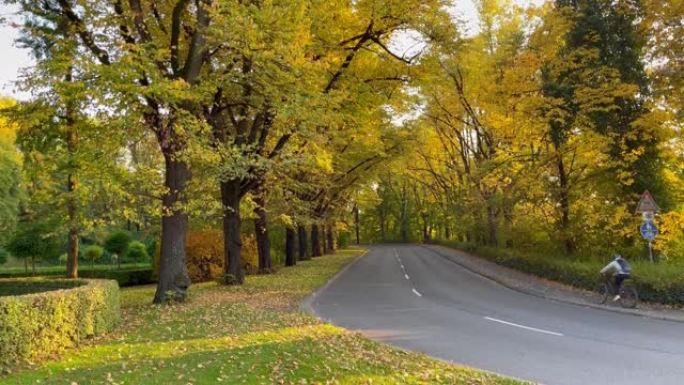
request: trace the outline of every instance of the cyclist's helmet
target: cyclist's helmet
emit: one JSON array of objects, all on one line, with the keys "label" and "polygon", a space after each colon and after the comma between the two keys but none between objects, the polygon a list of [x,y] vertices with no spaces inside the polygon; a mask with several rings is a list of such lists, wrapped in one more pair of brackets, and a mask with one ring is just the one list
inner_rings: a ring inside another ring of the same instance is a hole
[{"label": "cyclist's helmet", "polygon": [[616,260],[622,259],[622,257],[619,253],[616,253],[613,255],[613,259]]}]

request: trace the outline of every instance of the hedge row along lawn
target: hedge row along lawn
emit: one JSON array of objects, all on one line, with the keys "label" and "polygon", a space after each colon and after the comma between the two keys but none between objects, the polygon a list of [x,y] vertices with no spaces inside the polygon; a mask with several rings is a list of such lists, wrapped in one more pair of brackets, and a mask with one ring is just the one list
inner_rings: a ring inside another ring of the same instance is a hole
[{"label": "hedge row along lawn", "polygon": [[120,320],[120,301],[118,285],[114,281],[94,280],[61,280],[46,278],[21,278],[17,279],[0,280],[0,338],[0,369],[8,371],[17,366],[64,352],[90,337],[98,336],[113,330]]},{"label": "hedge row along lawn", "polygon": [[79,351],[70,353],[55,361],[1,378],[0,384],[120,384],[157,384],[161,385],[180,384],[481,384],[514,384],[518,382],[478,371],[454,366],[416,354],[394,349],[322,322],[298,310],[299,302],[359,255],[359,251],[346,250],[337,254],[300,262],[295,267],[282,269],[272,276],[249,276],[244,287],[228,287],[207,283],[193,286],[187,303],[158,306],[149,305],[154,287],[123,288],[124,326],[116,333]]},{"label": "hedge row along lawn", "polygon": [[[155,274],[150,264],[123,264],[121,269],[114,268],[110,265],[95,265],[95,269],[90,270],[90,266],[79,268],[79,278],[109,279],[117,281],[120,287],[132,286],[150,284],[155,282]],[[37,272],[37,276],[54,277],[63,277],[66,273],[63,266],[54,266],[41,269]],[[16,271],[6,271],[4,270],[0,272],[0,278],[9,278],[32,277],[31,273],[25,273],[24,270]]]},{"label": "hedge row along lawn", "polygon": [[[525,253],[514,250],[487,247],[451,241],[438,241],[435,243],[448,247],[467,251],[501,265],[541,277],[587,290],[595,290],[599,280],[599,271],[610,260],[610,256],[605,256],[604,261],[593,260],[571,259],[562,256],[542,255]],[[684,305],[684,266],[680,264],[663,262],[654,264],[646,261],[631,261],[632,269],[632,280],[638,291],[640,299],[649,302],[673,305]]]},{"label": "hedge row along lawn", "polygon": [[[24,266],[12,266],[0,265],[0,277],[4,278],[9,277],[29,276],[32,274],[30,265],[27,273]],[[119,270],[117,264],[96,264],[91,267],[90,263],[85,261],[79,261],[79,273],[91,271],[92,267],[96,271],[114,271]],[[36,269],[37,275],[60,275],[66,273],[66,267],[63,265],[52,265],[48,266],[37,266]],[[146,269],[151,269],[152,267],[151,263],[147,262],[143,263],[121,263],[121,270]]]}]

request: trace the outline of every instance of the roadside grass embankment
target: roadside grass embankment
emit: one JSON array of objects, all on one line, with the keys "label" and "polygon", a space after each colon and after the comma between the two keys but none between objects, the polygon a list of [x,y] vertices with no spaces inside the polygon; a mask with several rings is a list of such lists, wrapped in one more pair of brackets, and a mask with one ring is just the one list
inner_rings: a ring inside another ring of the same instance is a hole
[{"label": "roadside grass embankment", "polygon": [[[501,265],[543,278],[588,290],[594,290],[599,282],[599,270],[610,260],[608,255],[604,261],[585,258],[571,258],[540,253],[528,253],[511,249],[489,247],[453,241],[435,241],[434,243],[451,248],[466,251]],[[632,269],[632,281],[639,293],[640,300],[649,302],[680,306],[684,305],[684,265],[680,263],[652,263],[645,261],[631,261]]]},{"label": "roadside grass embankment", "polygon": [[151,286],[122,289],[123,326],[116,332],[79,350],[66,354],[60,358],[0,378],[0,384],[50,384],[54,385],[119,384],[291,384],[519,384],[519,382],[476,370],[452,365],[417,354],[393,348],[367,339],[360,335],[322,322],[298,309],[299,303],[362,253],[357,249],[300,262],[296,266],[282,269],[273,275],[250,276],[244,286],[220,286],[215,283],[198,284],[191,288],[189,300],[183,303],[159,306],[149,304],[155,289]]}]

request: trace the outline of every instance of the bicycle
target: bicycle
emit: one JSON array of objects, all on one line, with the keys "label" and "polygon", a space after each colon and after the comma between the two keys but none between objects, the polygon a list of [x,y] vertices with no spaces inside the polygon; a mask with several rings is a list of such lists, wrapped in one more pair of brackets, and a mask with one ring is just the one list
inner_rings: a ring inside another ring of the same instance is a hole
[{"label": "bicycle", "polygon": [[[638,302],[638,293],[635,287],[625,282],[622,283],[619,294],[620,296],[619,303],[624,308],[635,308]],[[603,282],[600,283],[597,290],[600,296],[600,303],[605,304],[609,298],[616,295],[615,285],[612,279],[608,277],[603,277]]]}]

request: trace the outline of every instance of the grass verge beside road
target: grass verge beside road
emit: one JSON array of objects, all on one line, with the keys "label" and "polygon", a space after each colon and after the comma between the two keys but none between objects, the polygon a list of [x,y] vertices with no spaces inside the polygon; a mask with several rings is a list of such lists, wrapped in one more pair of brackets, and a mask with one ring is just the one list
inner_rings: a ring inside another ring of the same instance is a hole
[{"label": "grass verge beside road", "polygon": [[[610,261],[610,256],[606,256],[603,260],[593,260],[571,259],[566,257],[528,253],[509,249],[488,247],[452,241],[436,241],[435,243],[443,246],[466,251],[501,265],[544,278],[588,290],[595,290],[599,282],[599,270]],[[642,261],[632,261],[632,280],[638,291],[640,299],[649,302],[680,306],[684,305],[684,265],[675,263],[653,263]]]},{"label": "grass verge beside road", "polygon": [[282,269],[274,275],[250,276],[243,287],[225,287],[210,283],[192,286],[190,299],[186,303],[163,306],[149,305],[155,288],[150,286],[122,289],[124,313],[123,327],[115,333],[56,360],[0,378],[0,384],[52,384],[56,385],[113,384],[184,384],[433,384],[518,384],[518,382],[475,370],[451,365],[418,354],[392,348],[320,321],[298,310],[299,302],[361,254],[359,250],[346,250],[337,254],[300,262],[297,266]]}]

